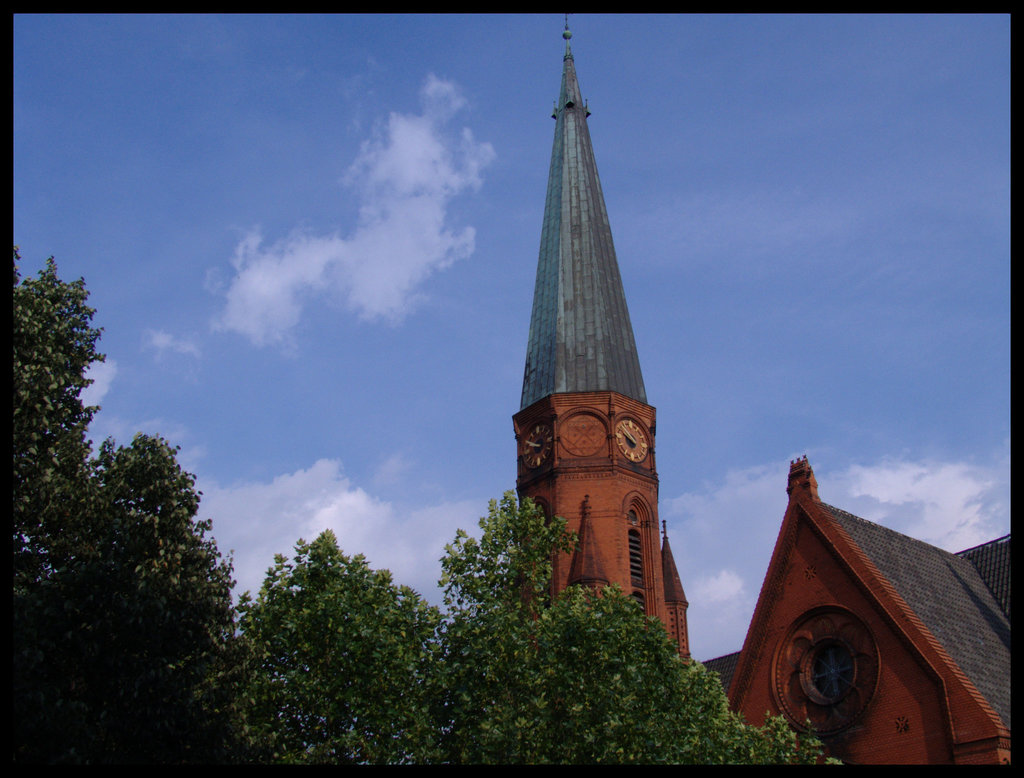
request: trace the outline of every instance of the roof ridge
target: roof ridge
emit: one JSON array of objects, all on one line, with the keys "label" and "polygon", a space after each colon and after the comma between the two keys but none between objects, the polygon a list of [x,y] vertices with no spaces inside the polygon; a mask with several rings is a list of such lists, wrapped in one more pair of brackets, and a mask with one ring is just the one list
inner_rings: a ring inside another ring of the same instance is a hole
[{"label": "roof ridge", "polygon": [[842,514],[847,517],[872,525],[921,545],[927,546],[948,555],[963,558],[964,554],[1001,542],[1007,541],[1011,536],[1011,532],[1005,535],[976,545],[960,551],[949,551],[934,543],[912,536],[881,523],[864,518],[845,510],[819,500],[820,504],[834,514]]},{"label": "roof ridge", "polygon": [[1007,534],[962,550],[953,553],[958,556],[962,555],[981,548],[1009,540],[1012,533],[1007,533]]}]

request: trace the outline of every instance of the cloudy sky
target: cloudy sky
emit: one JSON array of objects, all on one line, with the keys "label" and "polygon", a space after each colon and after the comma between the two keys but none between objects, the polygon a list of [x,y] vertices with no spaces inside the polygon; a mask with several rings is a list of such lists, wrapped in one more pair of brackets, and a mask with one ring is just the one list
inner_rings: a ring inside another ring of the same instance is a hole
[{"label": "cloudy sky", "polygon": [[[438,604],[439,557],[459,526],[473,532],[489,501],[515,486],[516,448],[510,419],[518,407],[563,48],[561,14],[510,16],[16,16],[14,20],[14,237],[27,275],[55,256],[63,278],[86,278],[107,358],[87,399],[102,405],[91,434],[127,443],[138,430],[166,437],[196,478],[221,551],[233,553],[239,590],[257,589],[274,556],[330,526],[347,553],[361,553]],[[611,16],[571,15],[573,49],[647,387],[657,411],[661,508],[687,595],[693,655],[702,660],[740,649],[784,512],[789,460],[807,454],[826,502],[953,551],[1009,533],[1009,16]]]}]

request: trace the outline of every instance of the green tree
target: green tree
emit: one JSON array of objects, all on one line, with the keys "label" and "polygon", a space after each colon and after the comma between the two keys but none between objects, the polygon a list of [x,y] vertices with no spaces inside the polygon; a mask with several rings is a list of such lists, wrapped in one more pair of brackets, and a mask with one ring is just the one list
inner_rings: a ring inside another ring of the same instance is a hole
[{"label": "green tree", "polygon": [[13,467],[13,575],[15,590],[43,579],[74,552],[74,541],[85,506],[81,485],[87,477],[89,449],[85,431],[97,408],[82,405],[79,393],[92,382],[84,375],[91,364],[105,360],[95,349],[102,330],[90,326],[95,311],[85,304],[88,296],[83,279],[70,283],[61,282],[52,256],[37,278],[20,282],[17,247],[13,253]]},{"label": "green tree", "polygon": [[488,517],[480,519],[482,533],[479,541],[460,529],[441,562],[446,614],[439,635],[441,659],[437,669],[435,709],[443,760],[458,763],[526,763],[543,761],[538,744],[548,734],[543,732],[548,700],[538,662],[536,619],[546,610],[553,550],[571,550],[576,539],[565,532],[563,520],[546,521],[542,511],[529,500],[518,506],[512,493],[506,493],[500,502],[491,500]]},{"label": "green tree", "polygon": [[820,750],[814,741],[803,742],[779,719],[762,728],[751,727],[730,711],[719,679],[696,662],[683,662],[659,621],[644,616],[639,606],[614,586],[599,592],[571,586],[552,602],[548,598],[552,552],[571,548],[574,541],[561,518],[548,519],[529,499],[518,504],[512,492],[491,504],[488,516],[481,520],[482,537],[478,542],[461,531],[442,561],[447,613],[440,635],[441,661],[438,667],[436,711],[444,760],[461,763],[787,763],[817,760]]},{"label": "green tree", "polygon": [[222,559],[208,534],[211,522],[196,521],[199,499],[193,477],[178,467],[175,450],[162,439],[139,435],[125,448],[106,440],[93,458],[84,430],[95,409],[81,407],[80,392],[88,383],[83,371],[100,357],[94,350],[99,331],[91,328],[84,282],[60,282],[52,258],[37,279],[20,283],[14,252],[14,492],[13,496],[14,760],[46,762],[168,762],[226,760],[238,747],[232,680],[236,670],[230,563]]},{"label": "green tree", "polygon": [[433,735],[428,704],[432,651],[430,642],[440,616],[410,588],[393,584],[388,570],[373,571],[362,556],[348,557],[339,550],[334,534],[328,529],[312,542],[298,541],[292,561],[278,554],[255,601],[243,595],[240,624],[256,667],[245,696],[250,702],[249,720],[265,749],[262,759],[278,762],[331,763],[402,763],[431,760]]}]

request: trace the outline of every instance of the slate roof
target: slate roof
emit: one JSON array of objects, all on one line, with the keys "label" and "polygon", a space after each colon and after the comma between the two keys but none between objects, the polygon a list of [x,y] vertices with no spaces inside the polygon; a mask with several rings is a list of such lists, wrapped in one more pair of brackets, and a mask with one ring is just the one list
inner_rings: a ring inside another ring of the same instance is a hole
[{"label": "slate roof", "polygon": [[736,652],[704,661],[702,663],[704,667],[718,673],[724,690],[728,693],[732,678],[737,666],[741,652]]},{"label": "slate roof", "polygon": [[605,205],[586,120],[589,113],[582,98],[569,45],[570,31],[565,30],[566,45],[560,94],[553,114],[556,121],[525,366],[521,409],[556,392],[616,391],[646,404],[646,395]]},{"label": "slate roof", "polygon": [[971,561],[1001,607],[1008,621],[1011,617],[1010,590],[1011,592],[1010,577],[1011,545],[1010,534],[1003,537],[958,553],[957,555]]},{"label": "slate roof", "polygon": [[1011,728],[1010,684],[1011,642],[1009,579],[1010,536],[955,554],[853,515],[840,509],[821,503],[887,579],[1001,718],[1007,728]]}]

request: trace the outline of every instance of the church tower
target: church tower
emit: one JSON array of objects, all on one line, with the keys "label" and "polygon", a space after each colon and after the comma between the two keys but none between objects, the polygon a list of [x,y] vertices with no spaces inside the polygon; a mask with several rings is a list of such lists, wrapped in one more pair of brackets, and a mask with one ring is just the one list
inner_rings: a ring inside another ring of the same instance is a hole
[{"label": "church tower", "polygon": [[648,615],[659,617],[684,656],[689,656],[686,622],[686,601],[668,542],[660,537],[658,515],[658,479],[655,463],[656,412],[647,399],[587,124],[589,112],[579,90],[566,24],[561,91],[552,116],[556,121],[526,358],[521,407],[513,418],[518,450],[517,493],[540,504],[549,515],[561,515],[581,539],[575,552],[554,560],[553,594],[574,583],[600,587],[615,583],[638,602]]}]

